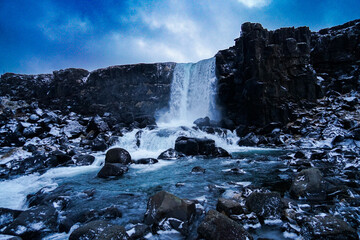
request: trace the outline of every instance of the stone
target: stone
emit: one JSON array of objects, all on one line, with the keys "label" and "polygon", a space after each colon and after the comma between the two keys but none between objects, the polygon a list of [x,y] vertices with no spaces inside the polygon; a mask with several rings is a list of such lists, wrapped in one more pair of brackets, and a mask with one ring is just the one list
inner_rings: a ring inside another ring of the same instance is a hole
[{"label": "stone", "polygon": [[126,165],[131,163],[131,157],[129,153],[129,152],[124,149],[120,148],[114,148],[110,149],[106,152],[105,163],[118,163]]},{"label": "stone", "polygon": [[193,169],[191,171],[191,173],[205,173],[206,170],[203,168],[199,166],[197,166],[193,167]]},{"label": "stone", "polygon": [[186,156],[183,153],[179,152],[172,148],[169,149],[161,153],[158,157],[158,159],[178,159]]},{"label": "stone", "polygon": [[102,169],[98,172],[97,176],[100,178],[116,177],[120,177],[121,176],[126,172],[128,171],[128,167],[125,165],[118,163],[105,163],[105,164]]},{"label": "stone", "polygon": [[23,211],[9,209],[5,208],[0,208],[0,220],[1,218],[0,225],[0,229],[4,228],[5,227],[14,221],[22,212]]},{"label": "stone", "polygon": [[259,139],[254,133],[250,133],[248,134],[244,137],[243,137],[238,141],[238,145],[241,146],[256,146],[258,144],[259,140]]},{"label": "stone", "polygon": [[326,197],[324,190],[323,178],[321,173],[319,169],[314,168],[311,168],[303,170],[297,174],[291,186],[290,191],[290,195],[296,198],[301,197],[305,197],[309,199],[320,199],[324,200]]},{"label": "stone", "polygon": [[75,164],[78,166],[85,166],[90,165],[95,161],[95,157],[91,155],[87,154],[83,155],[76,156],[74,157],[75,161]]},{"label": "stone", "polygon": [[158,160],[153,158],[140,158],[142,159],[133,160],[133,163],[136,164],[154,164],[158,162]]},{"label": "stone", "polygon": [[282,203],[280,194],[274,192],[270,193],[266,193],[254,192],[246,199],[246,207],[247,207],[249,211],[253,212],[258,216],[260,220],[269,219],[280,219],[283,213],[283,209],[284,207]]},{"label": "stone", "polygon": [[215,151],[215,141],[211,139],[202,138],[193,138],[187,137],[181,136],[183,137],[178,137],[175,142],[175,150],[180,152],[186,155],[194,156],[195,155],[199,155],[212,156]]},{"label": "stone", "polygon": [[150,232],[150,227],[144,224],[137,224],[133,229],[131,236],[130,234],[130,239],[132,240],[143,239],[146,234]]},{"label": "stone", "polygon": [[196,126],[201,127],[206,126],[210,126],[210,121],[209,117],[204,117],[206,118],[199,118],[197,119],[193,122]]},{"label": "stone", "polygon": [[212,154],[213,157],[224,158],[232,158],[232,155],[224,149],[220,147],[215,147],[215,149],[213,153]]},{"label": "stone", "polygon": [[91,146],[91,150],[94,151],[105,151],[108,147],[108,145],[107,145],[105,140],[99,135],[92,141]]},{"label": "stone", "polygon": [[301,228],[301,232],[305,239],[320,239],[324,240],[330,239],[334,240],[351,239],[355,240],[359,239],[359,237],[355,230],[349,226],[349,224],[342,220],[329,214],[322,213],[320,214],[302,219],[300,223]]},{"label": "stone", "polygon": [[242,207],[240,203],[236,201],[231,199],[219,198],[216,206],[216,210],[221,213],[223,213],[228,216],[230,217],[230,215],[238,215],[243,213],[244,212]]},{"label": "stone", "polygon": [[32,209],[27,210],[19,214],[11,224],[7,226],[3,233],[13,235],[19,236],[24,239],[39,239],[43,236],[49,231],[57,231],[57,213],[53,207],[43,206],[39,206],[38,208]]},{"label": "stone", "polygon": [[95,239],[98,240],[125,240],[130,239],[124,227],[123,226],[119,226],[113,225],[115,226],[110,226],[104,229]]},{"label": "stone", "polygon": [[[195,216],[196,212],[195,202],[178,198],[178,197],[170,193],[163,191],[157,192],[157,193],[148,199],[147,208],[144,218],[144,223],[148,225],[153,225],[158,226],[164,220],[170,220],[175,219],[180,220],[176,221],[170,222],[170,224],[174,229],[186,234],[189,225],[192,221]],[[180,222],[183,224],[178,224]]]},{"label": "stone", "polygon": [[70,236],[68,240],[80,240],[84,239],[93,240],[124,240],[129,239],[129,237],[126,232],[124,228],[124,227],[118,225],[114,225],[108,222],[100,220],[96,220],[98,221],[93,221],[81,226],[73,231]]},{"label": "stone", "polygon": [[110,130],[108,124],[98,115],[97,115],[91,119],[87,127],[87,132],[91,132],[89,131],[93,130],[98,133],[103,133]]},{"label": "stone", "polygon": [[197,142],[194,138],[180,137],[178,137],[175,142],[175,150],[182,153],[186,155],[199,155],[199,146]]},{"label": "stone", "polygon": [[235,240],[233,239],[242,240],[252,240],[253,238],[242,226],[233,220],[215,210],[210,210],[206,215],[204,220],[199,226],[197,231],[200,237],[206,240]]}]

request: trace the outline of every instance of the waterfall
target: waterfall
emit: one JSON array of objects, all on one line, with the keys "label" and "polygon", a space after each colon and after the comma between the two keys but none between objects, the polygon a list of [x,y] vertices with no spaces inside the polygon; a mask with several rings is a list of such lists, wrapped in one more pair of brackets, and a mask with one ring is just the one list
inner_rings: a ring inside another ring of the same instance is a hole
[{"label": "waterfall", "polygon": [[116,145],[129,151],[132,157],[136,158],[147,157],[156,157],[163,151],[169,148],[173,148],[175,144],[175,140],[180,136],[207,138],[215,140],[217,146],[219,146],[231,152],[238,149],[237,143],[238,139],[236,133],[226,130],[211,134],[202,131],[191,127],[196,119],[207,116],[213,120],[219,120],[219,116],[215,102],[217,90],[217,80],[215,72],[215,58],[211,58],[194,63],[186,63],[176,64],[173,75],[169,105],[169,109],[158,118],[157,122],[158,128],[152,129],[133,130],[124,134]]},{"label": "waterfall", "polygon": [[171,93],[169,105],[169,110],[158,118],[158,123],[173,123],[172,126],[179,125],[192,125],[193,121],[198,118],[207,116],[213,120],[218,120],[219,115],[216,109],[215,101],[217,88],[216,89],[217,81],[215,70],[215,57],[209,59],[203,60],[196,63],[182,63],[175,66],[171,88]]}]

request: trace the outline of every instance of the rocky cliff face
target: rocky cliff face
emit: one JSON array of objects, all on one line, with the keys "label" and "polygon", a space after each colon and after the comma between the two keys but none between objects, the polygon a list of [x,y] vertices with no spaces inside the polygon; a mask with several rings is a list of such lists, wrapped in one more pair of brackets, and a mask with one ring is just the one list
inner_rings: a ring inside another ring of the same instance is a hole
[{"label": "rocky cliff face", "polygon": [[[331,90],[343,94],[359,89],[360,61],[360,19],[342,25],[312,33],[308,27],[292,28],[283,28],[270,32],[257,23],[243,23],[241,30],[241,36],[235,40],[235,46],[218,52],[216,59],[218,81],[218,100],[227,126],[264,126],[273,122],[283,125],[298,118],[296,113],[300,109],[310,109],[315,105],[318,98],[324,96]],[[53,74],[23,75],[7,73],[1,76],[0,96],[9,95],[16,100],[22,99],[37,101],[43,105],[63,109],[67,109],[87,115],[110,113],[119,121],[128,125],[138,119],[140,123],[145,118],[153,118],[156,111],[168,105],[172,75],[176,63],[159,63],[116,66],[90,72],[82,69],[67,69],[53,72]]]},{"label": "rocky cliff face", "polygon": [[311,45],[312,49],[311,54],[311,63],[316,72],[324,93],[330,90],[336,91],[340,93],[347,93],[353,90],[358,90],[359,86],[359,81],[360,71],[359,67],[360,61],[360,20],[355,20],[345,24],[327,29],[323,29],[316,33],[312,33],[311,38]]},{"label": "rocky cliff face", "polygon": [[293,28],[283,28],[273,31],[266,30],[259,23],[244,23],[241,28],[242,32],[240,38],[235,40],[235,46],[219,52],[216,56],[219,81],[219,100],[225,116],[234,121],[236,125],[242,124],[247,125],[263,126],[272,122],[286,123],[296,118],[294,110],[300,108],[311,108],[314,104],[315,100],[330,90],[334,90],[342,92],[347,92],[358,87],[359,75],[359,36],[360,21],[356,20],[343,25],[313,33],[307,27]]},{"label": "rocky cliff face", "polygon": [[298,104],[304,104],[300,100],[314,101],[317,97],[316,76],[310,64],[310,52],[311,32],[307,27],[297,28],[285,28],[274,31],[269,31],[265,29],[259,24],[249,23],[242,24],[242,33],[240,38],[236,39],[236,43],[234,47],[221,51],[216,55],[219,79],[219,99],[224,107],[225,114],[237,124],[254,125],[264,125],[271,122],[280,122],[284,123],[288,121],[292,118],[292,109]]},{"label": "rocky cliff face", "polygon": [[53,74],[31,75],[25,75],[8,73],[1,76],[1,83],[0,96],[10,95],[15,100],[20,100],[39,101],[39,105],[44,105],[56,108],[72,110],[86,115],[101,114],[105,112],[110,112],[120,121],[126,123],[131,123],[137,118],[141,118],[145,116],[154,116],[156,111],[167,106],[170,95],[170,88],[174,63],[159,63],[155,64],[143,64],[116,66],[96,70],[90,73],[86,70],[80,69],[67,69],[53,72]]}]

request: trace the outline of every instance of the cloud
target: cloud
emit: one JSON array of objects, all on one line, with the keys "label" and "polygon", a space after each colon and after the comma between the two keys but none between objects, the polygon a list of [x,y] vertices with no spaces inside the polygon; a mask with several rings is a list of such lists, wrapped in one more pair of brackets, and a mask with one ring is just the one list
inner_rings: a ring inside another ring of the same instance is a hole
[{"label": "cloud", "polygon": [[81,18],[77,16],[61,16],[55,15],[45,20],[38,24],[38,26],[45,36],[49,39],[53,41],[66,41],[73,40],[77,35],[90,33],[92,30],[92,26],[90,22],[87,18]]},{"label": "cloud", "polygon": [[243,4],[247,7],[250,8],[254,8],[254,7],[258,8],[266,6],[270,4],[271,2],[271,0],[236,0],[239,2]]}]

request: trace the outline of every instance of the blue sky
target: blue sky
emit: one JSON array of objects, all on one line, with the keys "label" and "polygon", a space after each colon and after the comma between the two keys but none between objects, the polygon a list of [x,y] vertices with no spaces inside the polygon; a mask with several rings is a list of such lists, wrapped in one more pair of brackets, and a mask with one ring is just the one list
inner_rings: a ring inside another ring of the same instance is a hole
[{"label": "blue sky", "polygon": [[308,26],[314,31],[360,18],[360,0],[197,0],[150,0],[146,1],[124,0],[39,0],[35,1],[25,0],[0,0],[0,73],[8,72],[25,73],[49,73],[55,70],[72,67],[81,68],[92,70],[113,65],[147,62],[165,62],[169,61],[184,62],[196,61],[214,56],[217,51],[232,46],[235,38],[239,37],[241,24],[248,21],[253,22],[259,22],[266,28],[271,29],[294,26]]}]

